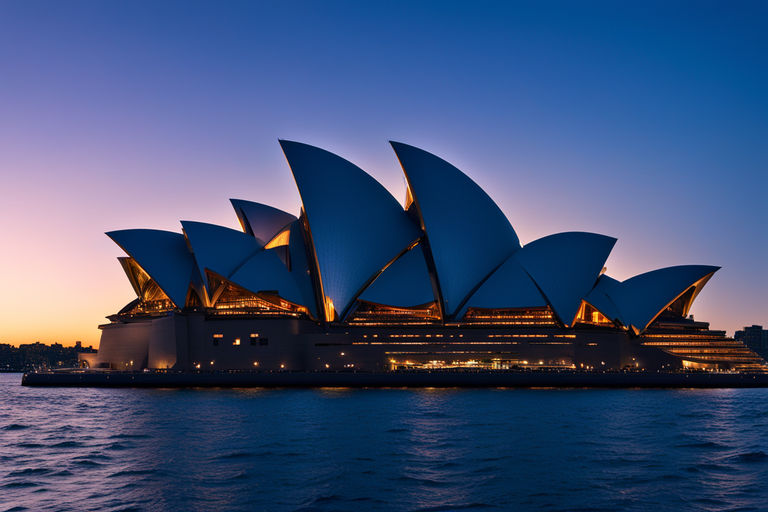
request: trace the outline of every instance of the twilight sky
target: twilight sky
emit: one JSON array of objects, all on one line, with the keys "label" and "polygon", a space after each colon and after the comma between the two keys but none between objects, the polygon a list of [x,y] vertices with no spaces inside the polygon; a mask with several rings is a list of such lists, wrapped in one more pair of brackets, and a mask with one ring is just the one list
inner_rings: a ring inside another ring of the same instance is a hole
[{"label": "twilight sky", "polygon": [[258,200],[297,214],[300,199],[276,139],[285,138],[310,143],[338,153],[371,173],[402,201],[405,181],[387,141],[393,139],[422,147],[451,161],[486,189],[509,218],[523,243],[559,231],[584,230],[618,237],[607,272],[620,280],[659,267],[680,264],[722,265],[693,306],[694,316],[728,332],[750,323],[768,324],[768,213],[768,2],[465,2],[185,2],[3,0],[0,4],[0,276],[0,343],[99,341],[97,325],[135,297],[116,259],[123,252],[102,233],[109,230],[142,227],[180,231],[180,218],[239,227],[228,197]]}]

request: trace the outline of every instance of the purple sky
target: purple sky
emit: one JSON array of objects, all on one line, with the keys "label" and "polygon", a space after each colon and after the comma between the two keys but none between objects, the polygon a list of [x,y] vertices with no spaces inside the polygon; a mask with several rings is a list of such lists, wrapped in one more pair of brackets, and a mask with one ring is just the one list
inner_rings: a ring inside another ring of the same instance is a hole
[{"label": "purple sky", "polygon": [[307,142],[333,151],[363,167],[402,200],[405,181],[387,141],[393,139],[420,146],[453,162],[486,189],[509,217],[523,243],[554,232],[582,229],[618,237],[607,272],[620,280],[657,267],[681,264],[722,265],[692,308],[696,317],[730,332],[748,323],[768,324],[768,233],[766,207],[768,170],[768,4],[762,2],[651,2],[413,3],[166,2],[48,2],[6,0],[0,3],[0,173],[3,195],[0,205],[0,343],[98,341],[97,325],[134,297],[116,258],[122,252],[102,232],[121,228],[147,227],[180,231],[179,218],[239,226],[227,198],[256,199],[297,214],[300,199],[277,142],[278,137]]}]

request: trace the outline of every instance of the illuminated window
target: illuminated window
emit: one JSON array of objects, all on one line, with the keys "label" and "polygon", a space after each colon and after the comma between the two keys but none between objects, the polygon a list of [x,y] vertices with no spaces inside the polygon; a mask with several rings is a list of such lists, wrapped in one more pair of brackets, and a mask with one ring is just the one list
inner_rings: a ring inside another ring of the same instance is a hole
[{"label": "illuminated window", "polygon": [[588,324],[612,326],[613,322],[605,316],[599,311],[587,302],[582,301],[581,305],[574,320],[574,323],[584,323]]},{"label": "illuminated window", "polygon": [[233,345],[238,346],[241,344],[241,339],[239,338],[235,338],[234,342],[233,340]]}]

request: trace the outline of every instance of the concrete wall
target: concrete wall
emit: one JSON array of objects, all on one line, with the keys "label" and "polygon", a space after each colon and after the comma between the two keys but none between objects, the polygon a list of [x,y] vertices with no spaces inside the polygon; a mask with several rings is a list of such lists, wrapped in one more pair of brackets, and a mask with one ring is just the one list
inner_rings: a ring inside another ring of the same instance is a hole
[{"label": "concrete wall", "polygon": [[151,320],[135,322],[101,325],[102,332],[95,367],[105,367],[122,370],[140,370],[147,367],[148,357],[148,349],[154,326]]},{"label": "concrete wall", "polygon": [[287,318],[261,319],[207,319],[202,315],[190,315],[186,317],[187,327],[187,341],[186,369],[214,370],[231,369],[264,370],[305,370],[308,348],[304,335],[307,330],[319,329],[314,322]]}]

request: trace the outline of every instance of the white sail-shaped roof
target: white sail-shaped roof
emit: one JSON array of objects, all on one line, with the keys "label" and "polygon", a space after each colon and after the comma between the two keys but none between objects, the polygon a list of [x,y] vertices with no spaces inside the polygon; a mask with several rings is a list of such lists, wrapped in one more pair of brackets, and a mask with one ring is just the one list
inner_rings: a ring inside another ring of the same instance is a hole
[{"label": "white sail-shaped roof", "polygon": [[606,317],[615,322],[617,321],[626,327],[627,323],[613,297],[620,293],[621,282],[606,275],[601,275],[597,281],[595,286],[584,299]]},{"label": "white sail-shaped roof", "polygon": [[424,304],[435,301],[431,280],[424,253],[420,244],[401,256],[385,269],[359,297],[362,300],[386,305],[402,307],[410,307]]},{"label": "white sail-shaped roof", "polygon": [[266,249],[258,252],[242,264],[228,279],[230,281],[253,293],[266,292],[273,292],[285,299],[296,304],[305,305],[305,298],[294,279],[275,250],[271,249]]},{"label": "white sail-shaped roof", "polygon": [[289,244],[290,264],[290,272],[296,283],[303,299],[301,304],[308,308],[311,314],[314,318],[318,318],[318,309],[316,296],[312,281],[310,267],[310,263],[307,257],[308,253],[300,220],[296,220],[290,226]]},{"label": "white sail-shaped roof", "polygon": [[475,182],[454,166],[442,159],[423,150],[401,143],[391,142],[404,171],[429,247],[436,271],[442,306],[447,317],[455,316],[463,302],[478,284],[520,247],[518,237],[507,219],[495,203]]},{"label": "white sail-shaped roof", "polygon": [[297,220],[295,216],[273,207],[260,203],[238,199],[229,199],[245,232],[261,240],[263,245],[287,225]]},{"label": "white sail-shaped roof", "polygon": [[326,304],[325,310],[328,321],[333,319],[333,310],[342,318],[358,294],[384,267],[403,252],[420,237],[419,230],[407,217],[401,205],[385,188],[360,168],[338,156],[319,148],[291,141],[280,141],[300,192],[312,239],[324,297],[333,304],[333,309]]},{"label": "white sail-shaped roof", "polygon": [[549,305],[531,278],[520,264],[516,257],[518,252],[511,256],[474,292],[461,309],[459,318],[463,316],[468,308],[510,308],[543,307]]},{"label": "white sail-shaped roof", "polygon": [[538,286],[563,324],[570,327],[579,309],[582,300],[594,287],[607,258],[616,242],[615,238],[592,233],[580,232],[566,232],[547,236],[534,241],[526,245],[516,254],[516,258]]},{"label": "white sail-shaped roof", "polygon": [[204,279],[209,294],[213,294],[205,270],[206,268],[225,278],[229,277],[243,262],[262,249],[262,244],[254,237],[239,231],[222,226],[206,223],[190,221],[180,221],[191,247],[201,275]]},{"label": "white sail-shaped roof", "polygon": [[686,315],[695,296],[709,279],[721,267],[702,265],[684,265],[664,268],[641,274],[624,281],[614,289],[609,291],[610,296],[620,309],[623,315],[625,325],[630,326],[639,333],[645,330],[661,312],[692,287],[697,287],[682,314]]},{"label": "white sail-shaped roof", "polygon": [[149,229],[130,229],[110,232],[106,233],[112,240],[134,259],[157,284],[176,306],[180,308],[184,308],[188,291],[193,278],[193,274],[197,273],[193,256],[189,252],[184,236],[178,233]]}]

